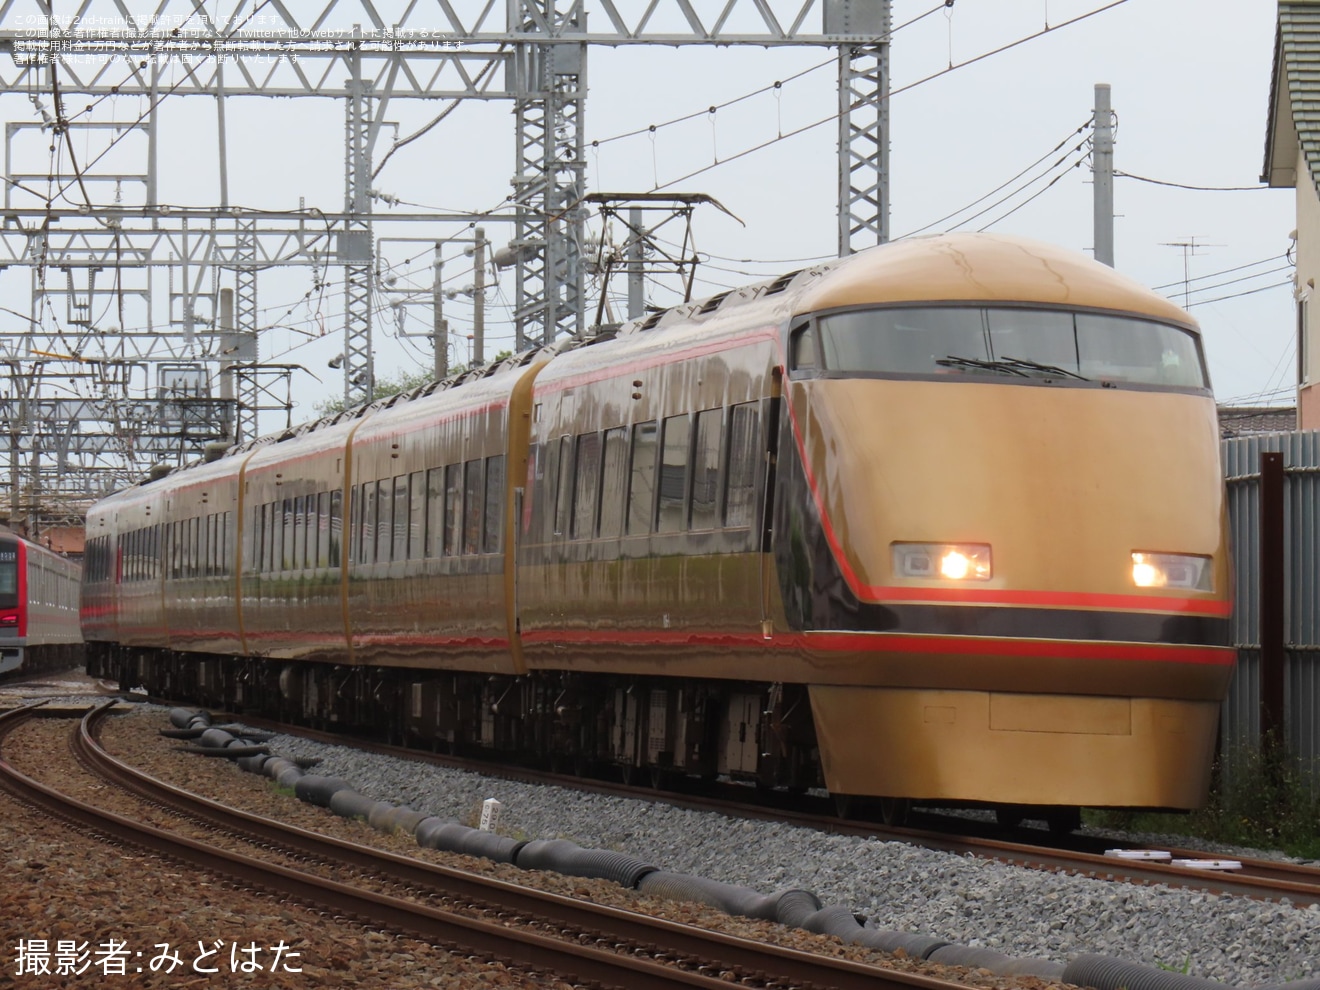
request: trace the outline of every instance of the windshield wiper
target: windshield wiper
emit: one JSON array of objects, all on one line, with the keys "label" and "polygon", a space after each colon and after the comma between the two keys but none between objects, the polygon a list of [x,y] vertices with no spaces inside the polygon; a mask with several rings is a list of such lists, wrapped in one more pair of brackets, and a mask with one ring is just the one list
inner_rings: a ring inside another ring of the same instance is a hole
[{"label": "windshield wiper", "polygon": [[1061,367],[1006,356],[1002,356],[999,360],[1004,363],[1021,368],[1026,368],[1052,374],[1057,374],[1084,381],[1089,381],[1090,379],[1077,373]]},{"label": "windshield wiper", "polygon": [[975,368],[1001,372],[1022,377],[1032,377],[1011,362],[988,360],[950,355],[945,358],[935,360],[935,364],[946,367],[952,367]]}]

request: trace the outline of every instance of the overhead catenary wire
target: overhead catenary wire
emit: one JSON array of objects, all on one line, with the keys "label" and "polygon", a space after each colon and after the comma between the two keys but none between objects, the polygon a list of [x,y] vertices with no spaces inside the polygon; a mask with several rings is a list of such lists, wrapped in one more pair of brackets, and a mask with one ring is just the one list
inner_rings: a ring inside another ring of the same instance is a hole
[{"label": "overhead catenary wire", "polygon": [[[889,92],[886,99],[891,99],[895,96],[953,72],[1110,10],[1129,1],[1127,0],[1112,0],[1108,4],[1054,25],[1048,25],[1039,31],[935,72]],[[655,184],[652,191],[659,191],[678,184],[717,167],[742,158],[775,144],[836,120],[854,108],[850,106],[841,110],[767,140],[666,182]]]},{"label": "overhead catenary wire", "polygon": [[[588,143],[594,148],[637,136],[653,134],[664,128],[700,118],[746,101],[767,92],[780,90],[784,84],[794,81],[828,66],[837,64],[837,57],[830,58],[752,91],[719,103],[675,117],[660,123],[652,124],[603,138],[594,139]],[[953,7],[955,0],[942,0],[933,7],[890,30],[884,40],[889,40],[900,31],[941,10]]]}]

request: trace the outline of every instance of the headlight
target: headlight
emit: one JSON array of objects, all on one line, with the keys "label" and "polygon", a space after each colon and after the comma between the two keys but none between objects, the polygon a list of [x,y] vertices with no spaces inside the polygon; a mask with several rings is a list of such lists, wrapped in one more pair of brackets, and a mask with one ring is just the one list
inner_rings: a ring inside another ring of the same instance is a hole
[{"label": "headlight", "polygon": [[1140,552],[1133,552],[1131,556],[1132,564],[1132,579],[1139,588],[1176,588],[1203,591],[1213,591],[1211,558],[1202,556]]},{"label": "headlight", "polygon": [[891,546],[893,570],[896,576],[909,578],[964,581],[969,580],[988,580],[991,575],[991,549],[989,545],[969,544],[936,544],[896,543]]}]

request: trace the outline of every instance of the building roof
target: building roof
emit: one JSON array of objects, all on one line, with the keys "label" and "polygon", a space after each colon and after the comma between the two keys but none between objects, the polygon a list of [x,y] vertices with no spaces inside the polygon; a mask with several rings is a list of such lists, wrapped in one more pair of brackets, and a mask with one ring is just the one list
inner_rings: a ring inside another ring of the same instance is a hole
[{"label": "building roof", "polygon": [[1217,410],[1221,439],[1255,434],[1291,432],[1297,429],[1297,416],[1295,406],[1273,407],[1249,406],[1243,407],[1219,406]]},{"label": "building roof", "polygon": [[1273,187],[1292,187],[1296,185],[1297,148],[1301,148],[1310,171],[1313,184],[1320,190],[1320,0],[1280,0],[1279,4],[1262,181]]}]

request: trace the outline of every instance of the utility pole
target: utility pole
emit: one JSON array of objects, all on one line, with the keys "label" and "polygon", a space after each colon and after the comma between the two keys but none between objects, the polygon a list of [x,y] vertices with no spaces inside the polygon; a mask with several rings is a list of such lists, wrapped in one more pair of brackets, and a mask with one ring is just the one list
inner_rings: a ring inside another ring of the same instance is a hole
[{"label": "utility pole", "polygon": [[474,305],[473,328],[473,344],[472,363],[475,367],[484,363],[484,319],[485,285],[484,273],[485,265],[485,249],[489,242],[485,238],[485,229],[478,226],[475,230],[475,242],[473,248],[473,299]]},{"label": "utility pole", "polygon": [[438,242],[435,247],[433,290],[433,329],[434,351],[434,372],[436,380],[440,380],[448,376],[448,332],[447,323],[443,316],[443,261],[441,255],[441,246]]},{"label": "utility pole", "polygon": [[1113,137],[1111,103],[1111,89],[1108,83],[1095,84],[1095,99],[1092,155],[1093,169],[1093,198],[1094,212],[1093,229],[1095,260],[1114,267],[1113,206]]},{"label": "utility pole", "polygon": [[628,319],[633,320],[643,316],[645,309],[644,259],[643,246],[644,236],[641,207],[634,206],[629,209],[628,266]]}]

